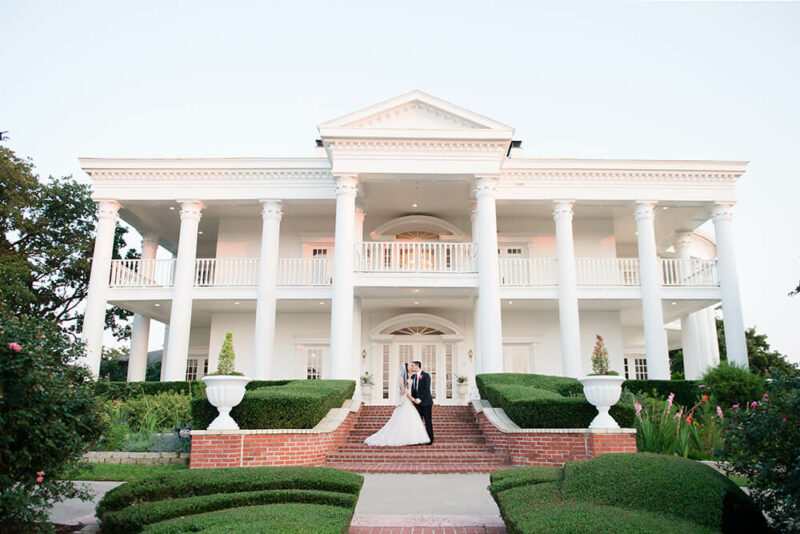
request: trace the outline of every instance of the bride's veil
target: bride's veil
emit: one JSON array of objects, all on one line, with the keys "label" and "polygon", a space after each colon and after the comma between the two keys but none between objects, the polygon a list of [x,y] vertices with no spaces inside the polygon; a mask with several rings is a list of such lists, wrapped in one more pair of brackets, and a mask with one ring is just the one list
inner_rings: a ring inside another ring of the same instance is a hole
[{"label": "bride's veil", "polygon": [[407,382],[408,375],[407,373],[406,364],[401,364],[399,376],[398,387],[399,395],[401,399],[404,394],[404,389]]}]

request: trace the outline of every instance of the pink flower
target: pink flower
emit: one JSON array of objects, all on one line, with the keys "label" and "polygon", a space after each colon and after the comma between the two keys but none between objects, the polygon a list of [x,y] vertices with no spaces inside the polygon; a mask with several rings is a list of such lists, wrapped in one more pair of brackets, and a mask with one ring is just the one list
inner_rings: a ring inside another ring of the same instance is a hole
[{"label": "pink flower", "polygon": [[757,406],[757,402],[755,401],[753,401],[750,405],[751,408],[753,408]]},{"label": "pink flower", "polygon": [[768,393],[764,393],[763,396],[763,398],[767,398],[768,397]]},{"label": "pink flower", "polygon": [[43,471],[38,471],[37,474],[36,482],[38,483],[42,483],[44,479],[44,476],[45,472]]},{"label": "pink flower", "polygon": [[15,352],[19,352],[22,350],[22,346],[17,343],[11,342],[8,346],[9,349],[14,351]]},{"label": "pink flower", "polygon": [[732,407],[732,409],[736,409],[739,408],[740,405],[738,404],[734,404]]},{"label": "pink flower", "polygon": [[678,420],[681,418],[683,412],[680,409],[675,415],[675,419]]},{"label": "pink flower", "polygon": [[642,410],[642,406],[638,401],[634,403],[634,404],[637,416],[640,415],[640,414]]},{"label": "pink flower", "polygon": [[702,385],[697,386],[700,388],[704,388],[707,386],[700,384]]},{"label": "pink flower", "polygon": [[720,406],[717,406],[716,409],[717,414],[720,419],[724,418],[723,417],[723,411]]},{"label": "pink flower", "polygon": [[782,420],[784,422],[786,422],[787,418],[785,417],[783,417]]},{"label": "pink flower", "polygon": [[675,394],[671,392],[668,398],[668,409],[672,409],[671,408],[673,404]]}]

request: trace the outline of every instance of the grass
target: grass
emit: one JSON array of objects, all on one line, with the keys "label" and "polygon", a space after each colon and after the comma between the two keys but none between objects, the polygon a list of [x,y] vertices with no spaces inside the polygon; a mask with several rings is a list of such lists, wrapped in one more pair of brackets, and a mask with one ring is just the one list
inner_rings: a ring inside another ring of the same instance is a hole
[{"label": "grass", "polygon": [[80,469],[74,476],[70,477],[73,480],[108,481],[133,481],[152,476],[165,475],[172,473],[184,471],[188,471],[189,467],[188,464],[154,465],[116,464],[100,463],[82,463]]},{"label": "grass", "polygon": [[749,479],[745,477],[735,476],[729,476],[729,479],[735,484],[740,487],[749,487],[753,484],[752,483]]}]

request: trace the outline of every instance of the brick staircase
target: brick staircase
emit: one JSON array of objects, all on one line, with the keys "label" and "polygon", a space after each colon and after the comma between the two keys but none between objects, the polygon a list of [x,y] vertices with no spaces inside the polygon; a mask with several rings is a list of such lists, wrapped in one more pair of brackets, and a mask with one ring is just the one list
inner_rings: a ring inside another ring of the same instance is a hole
[{"label": "brick staircase", "polygon": [[325,466],[363,473],[479,473],[490,472],[511,466],[508,456],[496,452],[487,443],[469,406],[444,406],[434,405],[433,416],[435,441],[433,445],[398,447],[368,447],[363,444],[364,439],[379,430],[389,419],[394,406],[363,406],[357,420],[346,441],[337,452],[327,455]]}]

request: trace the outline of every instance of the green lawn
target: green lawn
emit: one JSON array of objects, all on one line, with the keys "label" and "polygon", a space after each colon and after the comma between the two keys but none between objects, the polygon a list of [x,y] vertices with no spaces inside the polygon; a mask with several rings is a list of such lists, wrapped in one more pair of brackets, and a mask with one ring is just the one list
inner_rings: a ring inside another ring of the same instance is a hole
[{"label": "green lawn", "polygon": [[750,480],[745,477],[733,476],[729,476],[729,479],[737,485],[737,486],[742,487],[748,487],[752,484]]},{"label": "green lawn", "polygon": [[88,463],[83,463],[77,474],[71,478],[75,480],[112,481],[129,481],[138,480],[144,477],[154,476],[188,470],[188,464],[166,465],[158,465],[152,466],[128,464]]}]

